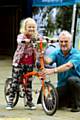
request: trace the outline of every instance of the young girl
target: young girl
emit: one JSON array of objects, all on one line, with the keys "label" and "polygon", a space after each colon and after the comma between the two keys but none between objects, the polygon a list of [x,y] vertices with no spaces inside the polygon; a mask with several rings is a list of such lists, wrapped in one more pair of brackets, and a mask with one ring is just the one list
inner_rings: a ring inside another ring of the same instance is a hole
[{"label": "young girl", "polygon": [[[6,109],[10,110],[8,109],[12,109],[12,106],[14,97],[14,93],[18,86],[18,79],[20,79],[20,76],[24,73],[28,71],[29,73],[29,71],[33,71],[33,67],[35,62],[35,48],[33,48],[33,43],[32,45],[31,41],[33,37],[37,38],[38,37],[37,30],[37,25],[35,21],[31,18],[27,18],[23,20],[22,19],[20,29],[20,33],[17,37],[17,44],[18,42],[17,51],[16,49],[13,59],[13,63],[12,76],[13,82],[12,80],[12,85],[9,98],[9,102],[6,108]],[[26,95],[27,97],[27,101],[26,106],[27,106],[31,109],[35,109],[35,105],[32,102],[32,93],[30,89],[32,88],[32,78],[29,78],[29,83],[27,87],[30,88],[27,91]]]}]

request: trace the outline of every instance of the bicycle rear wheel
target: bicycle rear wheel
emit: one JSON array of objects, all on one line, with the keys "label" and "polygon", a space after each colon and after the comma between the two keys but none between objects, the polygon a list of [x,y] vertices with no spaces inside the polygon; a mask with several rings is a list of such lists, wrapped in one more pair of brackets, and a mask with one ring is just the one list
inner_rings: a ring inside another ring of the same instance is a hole
[{"label": "bicycle rear wheel", "polygon": [[47,115],[52,115],[56,112],[58,105],[58,95],[56,90],[54,86],[49,82],[45,82],[44,87],[44,92],[42,89],[42,105],[43,109]]},{"label": "bicycle rear wheel", "polygon": [[[12,79],[13,78],[8,78],[5,83],[4,90],[5,99],[8,104],[9,101],[9,96],[11,87]],[[14,94],[13,107],[17,104],[19,97],[19,91],[16,91]]]}]

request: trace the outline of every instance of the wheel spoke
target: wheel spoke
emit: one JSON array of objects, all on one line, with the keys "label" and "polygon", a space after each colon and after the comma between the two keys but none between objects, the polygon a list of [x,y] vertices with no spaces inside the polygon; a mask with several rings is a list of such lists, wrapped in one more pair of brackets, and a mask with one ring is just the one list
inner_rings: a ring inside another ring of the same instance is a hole
[{"label": "wheel spoke", "polygon": [[48,115],[52,115],[56,112],[57,106],[57,98],[58,100],[57,96],[54,86],[50,83],[45,83],[45,88],[44,86],[45,90],[45,96],[43,90],[42,92],[42,106],[44,110]]}]

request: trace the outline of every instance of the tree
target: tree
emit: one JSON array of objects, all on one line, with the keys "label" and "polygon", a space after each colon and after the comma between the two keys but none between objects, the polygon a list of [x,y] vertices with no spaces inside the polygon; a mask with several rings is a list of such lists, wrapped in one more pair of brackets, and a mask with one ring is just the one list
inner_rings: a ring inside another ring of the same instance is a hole
[{"label": "tree", "polygon": [[56,31],[58,35],[58,30],[60,29],[64,29],[70,31],[71,31],[72,16],[73,8],[72,6],[62,6],[64,7],[60,6],[62,7],[37,7],[37,8],[35,7],[33,12],[34,20],[35,18],[38,24],[38,28],[41,30],[39,31],[44,33],[42,34],[47,36],[50,35],[54,35],[55,31]]}]

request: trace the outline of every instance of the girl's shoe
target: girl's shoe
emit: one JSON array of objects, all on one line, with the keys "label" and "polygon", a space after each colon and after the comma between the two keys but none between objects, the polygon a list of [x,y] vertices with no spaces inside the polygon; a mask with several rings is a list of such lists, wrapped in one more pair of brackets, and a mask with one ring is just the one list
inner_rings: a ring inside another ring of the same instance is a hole
[{"label": "girl's shoe", "polygon": [[6,107],[7,110],[12,110],[13,108],[11,104],[8,104]]},{"label": "girl's shoe", "polygon": [[27,102],[27,105],[24,107],[30,109],[31,110],[35,110],[36,108],[36,106],[31,102]]}]

